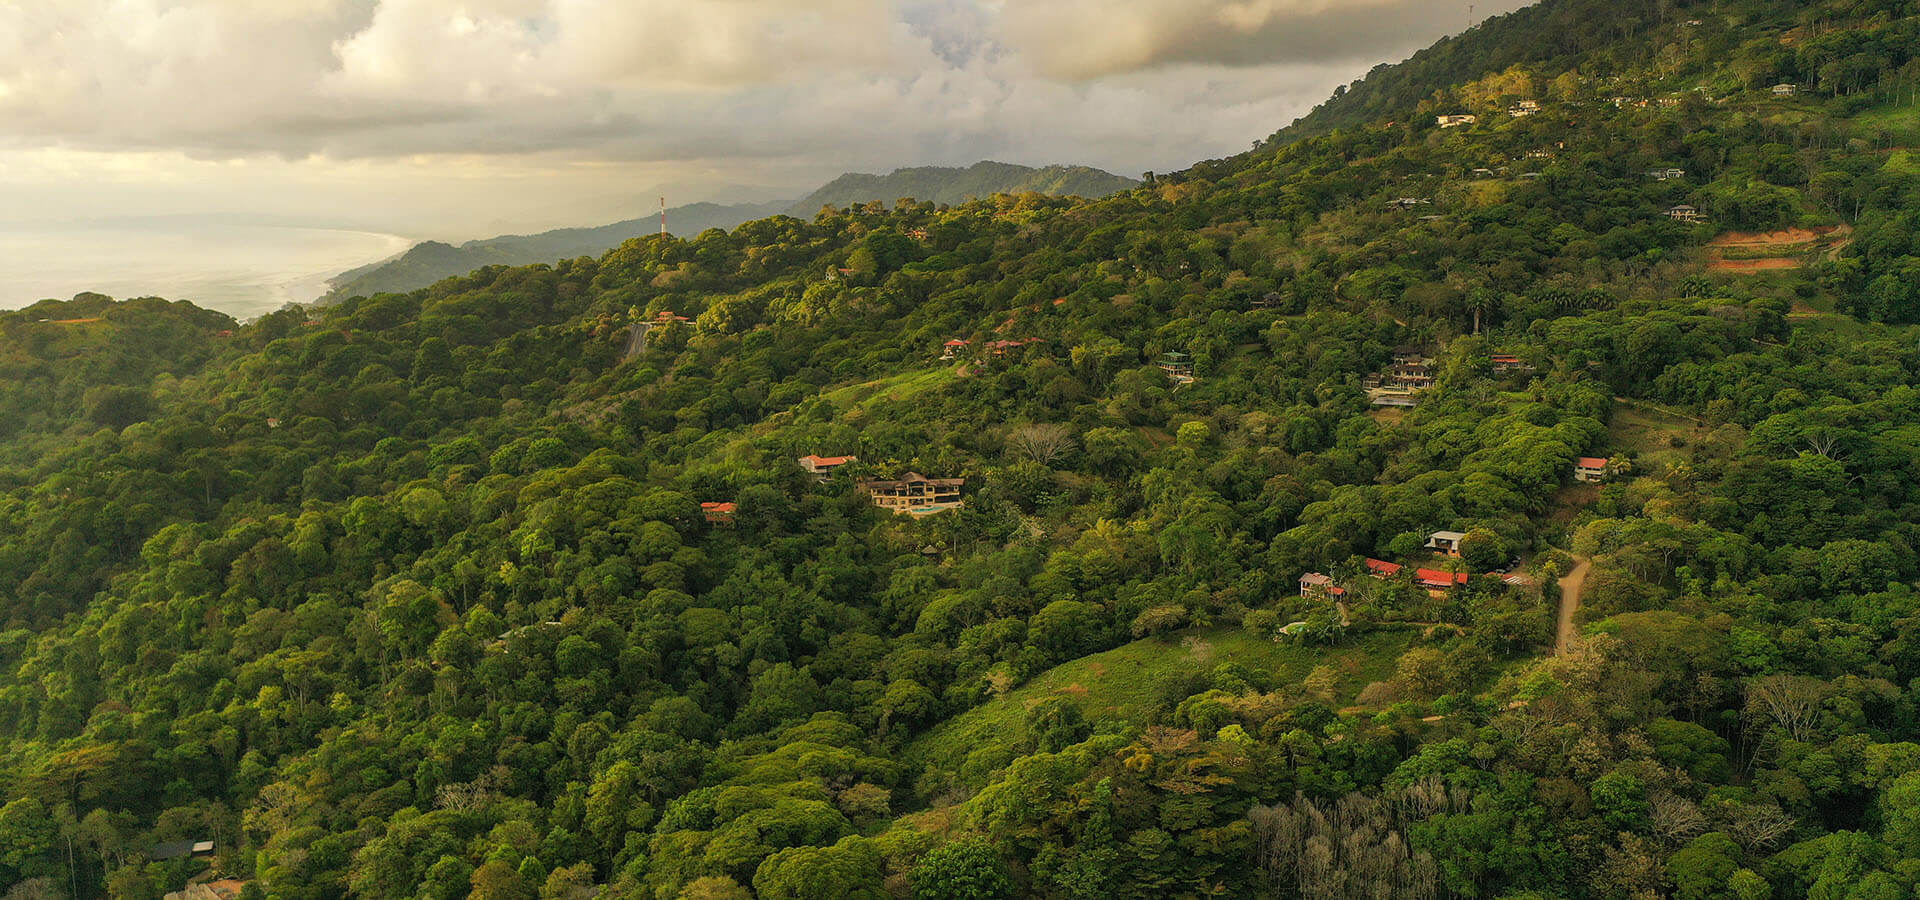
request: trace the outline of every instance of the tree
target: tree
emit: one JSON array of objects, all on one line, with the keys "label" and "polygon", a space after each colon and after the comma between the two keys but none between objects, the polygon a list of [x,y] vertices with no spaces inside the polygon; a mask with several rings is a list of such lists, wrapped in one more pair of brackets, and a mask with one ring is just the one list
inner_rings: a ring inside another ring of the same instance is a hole
[{"label": "tree", "polygon": [[753,888],[762,900],[885,900],[877,853],[865,838],[848,837],[829,847],[796,847],[783,850],[768,857],[760,864],[753,878]]},{"label": "tree", "polygon": [[534,886],[527,883],[516,866],[497,858],[486,862],[472,872],[470,879],[472,888],[467,900],[537,900],[537,894]]},{"label": "tree", "polygon": [[1016,452],[1039,464],[1050,465],[1072,452],[1075,442],[1071,428],[1065,424],[1042,423],[1017,426],[1008,434],[1007,445]]},{"label": "tree", "polygon": [[1000,856],[989,844],[977,839],[967,839],[943,845],[923,856],[911,872],[909,878],[915,900],[1009,900],[1014,896],[1013,889]]}]

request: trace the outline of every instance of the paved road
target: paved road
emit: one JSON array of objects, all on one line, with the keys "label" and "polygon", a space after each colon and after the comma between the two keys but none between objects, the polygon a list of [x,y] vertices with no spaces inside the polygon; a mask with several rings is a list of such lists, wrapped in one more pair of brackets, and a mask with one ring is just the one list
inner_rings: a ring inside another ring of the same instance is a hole
[{"label": "paved road", "polygon": [[1582,557],[1575,557],[1576,564],[1559,582],[1561,596],[1559,608],[1555,650],[1556,655],[1565,653],[1577,638],[1575,619],[1580,603],[1580,597],[1591,561]]}]

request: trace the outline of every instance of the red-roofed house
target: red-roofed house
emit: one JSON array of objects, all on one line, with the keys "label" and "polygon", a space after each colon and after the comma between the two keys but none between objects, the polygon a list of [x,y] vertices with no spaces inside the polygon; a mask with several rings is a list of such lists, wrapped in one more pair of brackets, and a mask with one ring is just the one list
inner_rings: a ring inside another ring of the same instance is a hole
[{"label": "red-roofed house", "polygon": [[1491,354],[1491,361],[1494,372],[1501,373],[1530,370],[1532,367],[1525,363],[1518,355],[1510,354]]},{"label": "red-roofed house", "polygon": [[664,324],[669,322],[686,323],[692,321],[688,317],[677,314],[669,310],[663,310],[656,315],[655,322],[658,324]]},{"label": "red-roofed house", "polygon": [[737,509],[737,504],[733,502],[702,502],[701,508],[706,521],[713,524],[726,525],[732,524],[734,520],[734,515]]},{"label": "red-roofed house", "polygon": [[1390,578],[1398,574],[1405,567],[1401,565],[1372,558],[1365,559],[1365,565],[1375,578]]},{"label": "red-roofed house", "polygon": [[798,459],[801,468],[821,481],[827,480],[837,469],[846,464],[858,460],[856,456],[846,456],[824,457],[813,455],[809,455]]},{"label": "red-roofed house", "polygon": [[1427,589],[1432,596],[1441,596],[1450,588],[1468,583],[1469,575],[1463,572],[1449,572],[1422,568],[1416,570],[1415,582],[1419,586]]},{"label": "red-roofed house", "polygon": [[955,339],[947,341],[943,346],[944,350],[940,359],[946,360],[955,358],[958,353],[965,348],[970,345],[970,341],[962,339]]},{"label": "red-roofed house", "polygon": [[1312,571],[1301,576],[1299,582],[1302,597],[1314,597],[1317,590],[1324,591],[1328,596],[1338,597],[1346,595],[1346,590],[1334,584],[1328,575]]},{"label": "red-roofed house", "polygon": [[1580,482],[1598,482],[1604,479],[1610,459],[1601,457],[1581,457],[1574,462],[1574,477]]}]

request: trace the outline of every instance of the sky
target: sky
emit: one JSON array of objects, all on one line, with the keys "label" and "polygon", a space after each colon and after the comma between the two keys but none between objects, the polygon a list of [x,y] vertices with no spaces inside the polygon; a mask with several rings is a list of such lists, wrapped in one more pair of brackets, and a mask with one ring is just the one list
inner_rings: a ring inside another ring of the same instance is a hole
[{"label": "sky", "polygon": [[[447,239],[599,223],[646,213],[663,193],[670,203],[791,199],[841,172],[980,161],[1087,164],[1134,177],[1240,151],[1302,114],[1341,84],[1470,24],[1469,5],[1445,0],[445,0],[0,0],[0,228],[31,228],[40,223],[201,220],[324,227]],[[1524,0],[1476,0],[1475,20],[1524,6]]]}]

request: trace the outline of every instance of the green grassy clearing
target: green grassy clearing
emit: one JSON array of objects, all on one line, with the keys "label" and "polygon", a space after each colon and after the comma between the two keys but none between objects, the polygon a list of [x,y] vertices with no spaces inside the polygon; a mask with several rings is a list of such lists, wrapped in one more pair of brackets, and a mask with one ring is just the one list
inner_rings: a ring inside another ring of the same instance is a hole
[{"label": "green grassy clearing", "polygon": [[1369,683],[1389,677],[1396,661],[1414,636],[1407,631],[1375,632],[1341,646],[1309,646],[1269,641],[1235,627],[1182,632],[1169,638],[1151,638],[1061,664],[1004,695],[949,720],[913,741],[906,749],[905,758],[957,770],[970,754],[984,747],[1007,746],[1023,738],[1026,709],[1042,699],[1056,695],[1074,700],[1089,721],[1113,720],[1140,723],[1155,706],[1185,697],[1189,680],[1229,661],[1269,675],[1276,684],[1299,683],[1317,664],[1332,664],[1341,674],[1339,701],[1345,704]]},{"label": "green grassy clearing", "polygon": [[[1688,446],[1704,433],[1704,429],[1692,420],[1636,403],[1616,403],[1609,431],[1611,446],[1634,453],[1639,459],[1638,467],[1641,474],[1659,473],[1668,463],[1683,461],[1691,454]],[[1683,441],[1683,446],[1674,446],[1675,437]]]},{"label": "green grassy clearing", "polygon": [[906,400],[951,382],[957,376],[957,369],[950,366],[905,373],[887,378],[844,386],[823,395],[835,408],[844,414],[856,409],[864,410],[866,406],[877,401],[897,402]]}]

